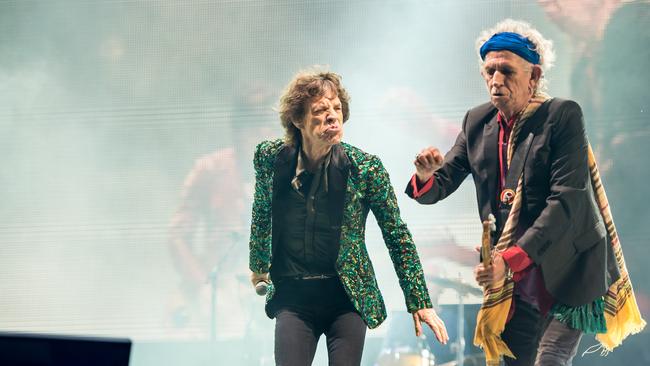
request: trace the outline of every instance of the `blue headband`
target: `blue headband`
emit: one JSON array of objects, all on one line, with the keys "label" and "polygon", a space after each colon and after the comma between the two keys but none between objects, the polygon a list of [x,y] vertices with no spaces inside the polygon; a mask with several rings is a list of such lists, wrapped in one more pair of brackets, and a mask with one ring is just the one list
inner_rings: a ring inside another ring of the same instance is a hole
[{"label": "blue headband", "polygon": [[511,32],[504,32],[495,34],[480,47],[480,55],[483,61],[487,53],[491,51],[499,51],[504,50],[512,52],[533,64],[539,64],[540,56],[535,50],[535,45],[527,38],[519,34]]}]

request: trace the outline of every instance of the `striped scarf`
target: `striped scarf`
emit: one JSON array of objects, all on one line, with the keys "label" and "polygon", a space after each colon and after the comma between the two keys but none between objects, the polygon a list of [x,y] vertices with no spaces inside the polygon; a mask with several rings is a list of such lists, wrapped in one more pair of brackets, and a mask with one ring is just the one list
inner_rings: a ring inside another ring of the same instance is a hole
[{"label": "striped scarf", "polygon": [[645,327],[646,323],[641,317],[626,266],[618,235],[614,223],[605,191],[600,176],[593,151],[589,145],[589,154],[588,159],[591,178],[596,200],[607,229],[608,242],[612,245],[620,275],[619,279],[610,286],[604,298],[605,305],[604,309],[607,332],[598,334],[596,338],[605,351],[609,352],[621,344],[627,336],[638,333]]},{"label": "striped scarf", "polygon": [[[606,350],[610,351],[621,343],[629,335],[639,332],[645,325],[637,306],[625,265],[621,248],[612,219],[607,200],[591,148],[589,145],[589,166],[595,195],[608,231],[616,256],[618,266],[621,272],[621,278],[612,285],[605,297],[605,309],[606,333],[597,334],[597,339]],[[501,356],[515,357],[501,338],[512,302],[514,290],[514,282],[510,275],[484,290],[483,303],[477,317],[474,344],[484,350],[486,357],[486,366],[499,366]],[[521,175],[518,182],[513,203],[502,233],[497,242],[495,250],[501,253],[515,243],[514,233],[517,228],[522,201],[523,180]],[[544,93],[533,98],[513,126],[508,143],[507,160],[508,166],[515,149],[514,144],[525,121],[550,97]],[[565,307],[567,314],[577,309]]]}]

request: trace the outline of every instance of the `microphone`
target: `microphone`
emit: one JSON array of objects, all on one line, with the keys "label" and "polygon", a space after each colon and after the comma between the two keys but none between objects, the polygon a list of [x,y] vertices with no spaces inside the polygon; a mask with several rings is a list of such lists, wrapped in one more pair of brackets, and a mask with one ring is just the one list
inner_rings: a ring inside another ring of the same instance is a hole
[{"label": "microphone", "polygon": [[268,283],[264,281],[259,281],[255,286],[255,293],[256,291],[257,295],[264,296],[267,294],[268,290]]}]

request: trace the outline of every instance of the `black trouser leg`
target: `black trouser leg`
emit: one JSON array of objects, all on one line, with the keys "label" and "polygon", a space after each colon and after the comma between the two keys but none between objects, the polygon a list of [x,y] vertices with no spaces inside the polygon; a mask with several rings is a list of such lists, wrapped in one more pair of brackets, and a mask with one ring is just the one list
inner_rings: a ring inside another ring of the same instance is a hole
[{"label": "black trouser leg", "polygon": [[535,366],[571,366],[573,358],[576,355],[578,346],[583,333],[579,330],[573,329],[562,323],[554,318],[549,318],[547,322],[543,335],[540,341]]},{"label": "black trouser leg", "polygon": [[540,329],[543,322],[539,311],[529,304],[515,297],[515,311],[512,319],[508,322],[502,335],[503,340],[514,354],[516,359],[504,357],[504,361],[507,366],[531,366],[534,364],[539,341]]},{"label": "black trouser leg", "polygon": [[327,344],[330,365],[355,366],[360,365],[366,329],[366,325],[360,316],[354,309],[338,277],[319,280],[293,280],[279,281],[276,288],[277,292],[269,305],[276,318],[275,345],[275,355],[277,366],[307,366],[312,364],[320,334],[325,334],[327,338]]},{"label": "black trouser leg", "polygon": [[336,317],[325,332],[327,339],[327,344],[330,366],[359,366],[361,362],[367,325],[363,321],[358,313],[354,312],[346,312]]},{"label": "black trouser leg", "polygon": [[301,318],[298,313],[288,310],[281,310],[276,315],[275,338],[275,358],[276,366],[308,366],[312,364],[315,354],[319,337],[315,331],[314,324]]}]

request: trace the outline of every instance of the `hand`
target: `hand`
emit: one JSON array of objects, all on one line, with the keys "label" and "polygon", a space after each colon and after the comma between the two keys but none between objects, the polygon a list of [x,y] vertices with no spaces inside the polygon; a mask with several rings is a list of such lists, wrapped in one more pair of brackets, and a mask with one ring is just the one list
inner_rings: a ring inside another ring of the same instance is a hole
[{"label": "hand", "polygon": [[444,157],[437,148],[429,147],[422,150],[416,157],[414,161],[414,164],[416,168],[416,174],[419,181],[423,183],[429,180],[433,176],[434,172],[442,166],[444,162]]},{"label": "hand", "polygon": [[433,331],[438,341],[443,344],[446,344],[449,338],[447,332],[444,322],[438,317],[434,309],[428,308],[420,309],[412,313],[413,318],[415,327],[416,336],[420,336],[422,333],[422,329],[421,322],[425,322]]},{"label": "hand", "polygon": [[492,285],[501,281],[506,277],[507,269],[506,263],[500,253],[495,252],[492,257],[492,264],[488,266],[485,266],[482,264],[477,265],[474,270],[475,279],[480,286],[486,288],[491,287]]},{"label": "hand", "polygon": [[260,274],[260,273],[251,272],[250,279],[253,286],[254,288],[258,283],[263,282],[270,283],[269,274],[267,273]]}]

